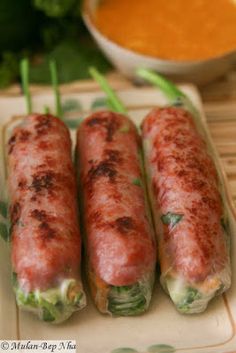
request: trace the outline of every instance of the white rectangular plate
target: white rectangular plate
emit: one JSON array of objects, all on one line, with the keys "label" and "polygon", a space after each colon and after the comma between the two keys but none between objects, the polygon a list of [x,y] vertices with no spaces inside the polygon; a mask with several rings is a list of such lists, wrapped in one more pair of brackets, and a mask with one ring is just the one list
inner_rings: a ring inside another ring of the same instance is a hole
[{"label": "white rectangular plate", "polygon": [[[11,285],[10,251],[9,245],[0,238],[0,339],[9,339],[34,340],[43,339],[58,340],[72,339],[77,341],[77,352],[82,353],[169,353],[173,352],[184,353],[236,353],[236,283],[235,279],[236,261],[236,256],[232,256],[233,282],[231,289],[224,295],[213,300],[206,311],[202,314],[189,316],[178,314],[168,296],[164,294],[157,281],[149,311],[142,316],[113,318],[101,315],[96,309],[91,301],[88,291],[88,306],[83,310],[74,314],[68,321],[58,326],[54,326],[40,321],[30,313],[22,312],[17,309]],[[0,98],[0,212],[0,223],[4,223],[4,203],[7,199],[6,187],[5,145],[10,128],[18,119],[13,117],[25,114],[25,103],[22,97],[14,98]],[[119,96],[129,109],[129,115],[138,125],[153,106],[163,105],[168,102],[158,90],[150,88],[134,88],[118,92]],[[75,120],[85,116],[94,108],[103,105],[103,94],[98,92],[77,94],[71,94],[62,98],[66,117],[72,128]],[[51,94],[38,95],[33,98],[34,111],[42,113],[46,104],[53,112],[54,100]],[[228,187],[223,173],[230,213],[232,238],[231,243],[232,254],[236,254],[236,245],[234,237],[236,233],[235,211],[228,191]],[[205,119],[199,94],[193,86],[183,85],[182,89],[192,100],[201,113],[202,124],[206,127]],[[72,137],[75,138],[75,130],[71,129]],[[213,144],[208,132],[209,144]],[[217,164],[220,162],[216,153]]]}]

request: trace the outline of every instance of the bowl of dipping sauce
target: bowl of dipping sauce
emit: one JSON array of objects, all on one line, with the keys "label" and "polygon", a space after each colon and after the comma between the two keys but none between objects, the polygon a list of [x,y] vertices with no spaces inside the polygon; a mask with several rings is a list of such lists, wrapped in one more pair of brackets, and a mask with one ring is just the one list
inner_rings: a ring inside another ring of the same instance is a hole
[{"label": "bowl of dipping sauce", "polygon": [[83,0],[83,18],[90,32],[101,49],[107,57],[119,71],[129,78],[134,78],[136,69],[141,67],[153,69],[174,79],[189,81],[198,84],[205,84],[224,74],[236,64],[236,0],[219,0],[215,1],[205,0],[123,0]]}]

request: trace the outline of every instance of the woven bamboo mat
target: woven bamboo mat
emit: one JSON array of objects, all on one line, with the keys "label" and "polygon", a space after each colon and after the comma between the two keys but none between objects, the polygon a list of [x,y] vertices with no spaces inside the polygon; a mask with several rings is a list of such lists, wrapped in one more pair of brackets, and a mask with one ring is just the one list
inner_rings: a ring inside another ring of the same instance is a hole
[{"label": "woven bamboo mat", "polygon": [[[236,206],[236,70],[229,73],[221,79],[201,88],[200,89],[208,124],[213,140],[221,158],[222,163],[227,175],[235,206]],[[61,93],[80,92],[86,92],[99,90],[98,84],[90,80],[86,80],[63,85],[60,86]],[[108,75],[109,81],[114,89],[120,89],[133,86],[130,82],[117,73],[114,72]],[[14,85],[8,89],[0,92],[0,95],[17,96],[22,93],[19,85]],[[50,91],[52,87],[31,85],[31,92],[34,94],[48,90]]]}]

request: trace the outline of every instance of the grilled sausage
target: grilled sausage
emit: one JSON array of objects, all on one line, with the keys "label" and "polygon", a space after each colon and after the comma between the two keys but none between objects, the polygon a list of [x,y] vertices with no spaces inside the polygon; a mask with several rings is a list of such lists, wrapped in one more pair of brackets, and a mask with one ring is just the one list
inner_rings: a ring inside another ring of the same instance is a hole
[{"label": "grilled sausage", "polygon": [[107,112],[97,112],[83,121],[78,130],[77,137],[77,147],[79,179],[83,197],[82,206],[89,279],[93,297],[98,308],[102,312],[117,315],[135,315],[147,310],[151,297],[154,275],[156,253],[154,238],[145,198],[145,191],[140,156],[141,140],[133,123],[126,117],[117,113]]},{"label": "grilled sausage", "polygon": [[10,208],[12,247],[12,265],[14,273],[14,286],[17,302],[19,306],[38,313],[41,319],[57,323],[64,320],[71,315],[73,311],[80,309],[85,305],[85,297],[80,280],[80,256],[81,245],[76,200],[76,180],[71,158],[71,142],[68,130],[62,121],[50,115],[43,115],[33,114],[25,118],[20,126],[16,127],[13,132],[8,144],[8,160]]},{"label": "grilled sausage", "polygon": [[149,191],[155,222],[161,267],[161,282],[180,312],[187,313],[193,313],[203,311],[211,298],[227,289],[230,285],[230,272],[228,246],[228,237],[225,224],[224,213],[216,168],[211,157],[208,152],[206,144],[196,127],[192,115],[182,108],[174,107],[155,108],[145,119],[142,126],[142,132],[144,147],[145,162],[148,178]]}]

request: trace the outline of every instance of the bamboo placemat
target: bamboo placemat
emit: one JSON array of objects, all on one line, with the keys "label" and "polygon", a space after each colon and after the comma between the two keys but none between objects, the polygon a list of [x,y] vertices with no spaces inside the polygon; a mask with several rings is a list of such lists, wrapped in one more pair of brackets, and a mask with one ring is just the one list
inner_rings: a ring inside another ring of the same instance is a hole
[{"label": "bamboo placemat", "polygon": [[[232,193],[235,206],[236,206],[236,70],[230,72],[223,78],[199,89],[201,94],[209,128],[216,147],[220,155],[221,160],[226,172]],[[61,93],[84,92],[89,92],[99,90],[99,86],[92,80],[86,80],[63,85],[60,86]],[[132,87],[132,83],[116,72],[112,72],[108,76],[109,81],[114,89],[119,89]],[[17,96],[21,94],[21,87],[18,85],[13,85],[8,90],[0,91],[0,95],[9,96]],[[35,85],[31,85],[31,92],[34,94],[51,90],[52,87]]]}]

